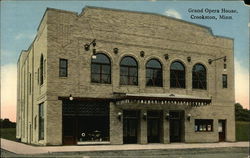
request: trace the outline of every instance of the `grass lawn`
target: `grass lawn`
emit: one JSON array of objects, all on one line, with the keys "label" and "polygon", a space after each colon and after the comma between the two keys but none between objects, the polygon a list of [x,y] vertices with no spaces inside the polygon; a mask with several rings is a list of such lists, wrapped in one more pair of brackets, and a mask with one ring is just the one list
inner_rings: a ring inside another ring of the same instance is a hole
[{"label": "grass lawn", "polygon": [[1,138],[4,138],[10,140],[14,140],[15,142],[16,138],[16,129],[14,128],[1,128],[0,130],[1,134]]},{"label": "grass lawn", "polygon": [[249,141],[250,139],[250,122],[242,121],[236,121],[236,140],[239,141]]}]

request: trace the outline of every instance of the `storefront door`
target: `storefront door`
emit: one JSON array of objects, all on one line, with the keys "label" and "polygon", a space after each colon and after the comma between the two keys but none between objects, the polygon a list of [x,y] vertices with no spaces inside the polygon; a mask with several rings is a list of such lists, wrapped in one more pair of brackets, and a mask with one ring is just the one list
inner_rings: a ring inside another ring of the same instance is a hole
[{"label": "storefront door", "polygon": [[138,126],[138,121],[139,115],[138,117],[139,112],[137,111],[124,111],[123,114],[123,140],[124,144],[128,144],[137,143]]}]

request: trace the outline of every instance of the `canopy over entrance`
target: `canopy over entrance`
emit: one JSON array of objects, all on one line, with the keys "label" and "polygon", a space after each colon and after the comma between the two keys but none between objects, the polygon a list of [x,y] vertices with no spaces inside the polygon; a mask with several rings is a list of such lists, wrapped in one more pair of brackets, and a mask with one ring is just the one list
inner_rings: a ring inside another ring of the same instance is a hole
[{"label": "canopy over entrance", "polygon": [[188,95],[184,95],[165,93],[139,93],[135,94],[129,93],[114,93],[114,97],[116,100],[116,104],[118,105],[126,103],[134,103],[153,104],[172,104],[196,106],[202,106],[211,104],[211,98],[205,97],[201,97]]}]

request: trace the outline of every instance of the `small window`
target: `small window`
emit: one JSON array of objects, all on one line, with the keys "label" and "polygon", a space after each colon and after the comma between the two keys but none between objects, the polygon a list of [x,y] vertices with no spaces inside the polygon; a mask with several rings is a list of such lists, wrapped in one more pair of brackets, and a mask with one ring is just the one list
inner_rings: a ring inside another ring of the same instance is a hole
[{"label": "small window", "polygon": [[223,88],[227,88],[227,74],[223,74],[222,77],[222,83],[223,81],[222,85],[223,83]]},{"label": "small window", "polygon": [[45,81],[46,77],[46,59],[44,59],[44,67],[43,65],[44,73],[43,71],[44,76],[43,78]]},{"label": "small window", "polygon": [[36,129],[37,125],[37,116],[35,116],[34,121],[34,129]]},{"label": "small window", "polygon": [[59,68],[59,77],[67,77],[67,72],[68,64],[68,60],[66,59],[60,59]]},{"label": "small window", "polygon": [[39,140],[44,140],[44,103],[40,103],[42,104],[39,104]]},{"label": "small window", "polygon": [[44,81],[44,59],[43,55],[41,55],[40,60],[40,85],[43,85]]},{"label": "small window", "polygon": [[30,72],[29,74],[29,94],[31,94],[32,88],[32,76]]},{"label": "small window", "polygon": [[211,119],[195,119],[195,132],[209,132],[213,131],[213,120]]}]

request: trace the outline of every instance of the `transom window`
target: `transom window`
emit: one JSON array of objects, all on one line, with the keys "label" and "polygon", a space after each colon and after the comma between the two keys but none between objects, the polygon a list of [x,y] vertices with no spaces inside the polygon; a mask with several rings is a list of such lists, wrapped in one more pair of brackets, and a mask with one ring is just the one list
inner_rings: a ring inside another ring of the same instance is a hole
[{"label": "transom window", "polygon": [[99,53],[100,54],[96,54],[96,58],[94,59],[92,59],[91,66],[91,82],[96,83],[105,83],[110,84],[111,82],[111,64],[110,60],[105,54]]},{"label": "transom window", "polygon": [[138,66],[136,61],[133,57],[127,56],[123,58],[120,63],[120,84],[123,85],[138,85]]},{"label": "transom window", "polygon": [[192,75],[192,87],[195,89],[207,89],[206,73],[206,70],[204,65],[200,64],[197,64],[193,66]]},{"label": "transom window", "polygon": [[149,86],[155,86],[162,87],[162,66],[160,62],[156,59],[152,59],[148,61],[146,65],[146,85]]},{"label": "transom window", "polygon": [[185,68],[183,64],[180,62],[176,61],[172,63],[170,69],[170,87],[173,88],[185,88]]}]

